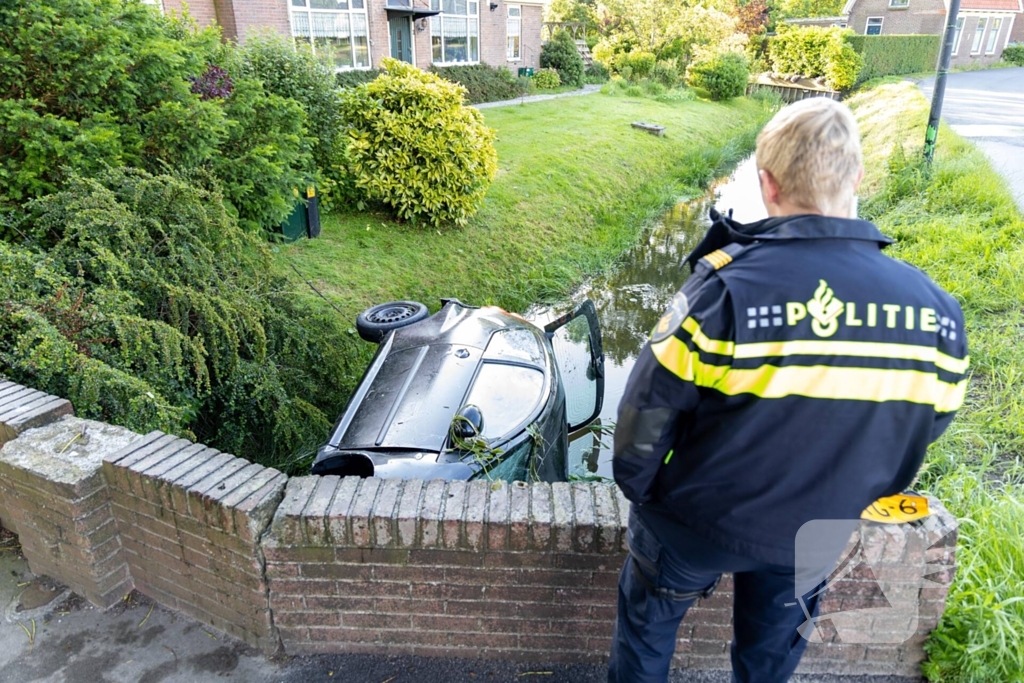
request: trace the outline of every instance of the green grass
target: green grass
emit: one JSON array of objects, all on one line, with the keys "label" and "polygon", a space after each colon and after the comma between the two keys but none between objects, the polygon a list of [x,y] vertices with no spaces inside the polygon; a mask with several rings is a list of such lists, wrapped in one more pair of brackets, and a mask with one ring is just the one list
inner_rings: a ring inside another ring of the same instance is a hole
[{"label": "green grass", "polygon": [[[614,265],[652,219],[681,195],[698,190],[727,169],[752,149],[755,134],[771,111],[771,104],[742,98],[727,104],[701,102],[661,103],[648,99],[633,101],[597,95],[485,110],[486,121],[498,134],[499,171],[480,211],[464,229],[439,231],[399,223],[377,213],[337,213],[324,217],[322,237],[278,247],[277,268],[294,282],[297,294],[324,306],[290,269],[293,265],[351,321],[363,307],[394,299],[419,299],[435,310],[441,297],[457,297],[470,304],[493,304],[520,312],[534,302],[558,299],[587,276]],[[638,119],[668,126],[665,137],[656,137],[630,127]]]},{"label": "green grass", "polygon": [[[923,670],[931,680],[951,683],[1024,681],[1024,312],[1024,221],[1006,186],[979,151],[944,126],[939,132],[937,157],[930,170],[919,162],[928,106],[912,83],[886,83],[851,99],[862,128],[871,198],[862,205],[862,212],[899,241],[889,252],[922,268],[963,304],[973,367],[968,400],[946,435],[932,447],[921,476],[921,487],[939,497],[960,520],[957,573],[941,623],[928,642],[929,661]],[[905,123],[892,126],[894,118]]]}]

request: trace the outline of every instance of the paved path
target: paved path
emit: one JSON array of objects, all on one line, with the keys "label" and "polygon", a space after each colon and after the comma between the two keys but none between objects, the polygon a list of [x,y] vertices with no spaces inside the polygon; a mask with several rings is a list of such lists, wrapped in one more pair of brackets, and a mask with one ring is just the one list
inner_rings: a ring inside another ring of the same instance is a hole
[{"label": "paved path", "polygon": [[593,94],[600,91],[602,86],[598,84],[586,84],[579,90],[561,93],[541,95],[535,95],[509,100],[479,104],[474,106],[479,109],[483,109],[508,106],[529,103],[545,101],[555,99],[580,96]]},{"label": "paved path", "polygon": [[[1024,67],[954,73],[948,75],[942,117],[958,134],[973,141],[991,161],[995,169],[1006,178],[1019,205],[1024,211]],[[934,78],[929,78],[919,84],[927,97],[931,97]],[[942,145],[941,134],[937,145]]]}]

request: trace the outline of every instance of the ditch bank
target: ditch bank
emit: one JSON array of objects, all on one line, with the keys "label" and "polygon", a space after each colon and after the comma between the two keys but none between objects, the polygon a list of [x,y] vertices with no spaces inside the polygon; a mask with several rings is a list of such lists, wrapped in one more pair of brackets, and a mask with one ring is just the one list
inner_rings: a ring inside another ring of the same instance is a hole
[{"label": "ditch bank", "polygon": [[[617,573],[624,560],[628,504],[615,486],[599,483],[508,483],[294,477],[158,431],[143,435],[70,415],[66,402],[5,381],[0,386],[0,521],[18,535],[32,570],[52,576],[103,608],[133,588],[170,607],[272,654],[339,653],[407,654],[547,662],[602,662],[607,654],[615,614]],[[827,589],[817,630],[801,666],[802,671],[853,674],[916,674],[924,657],[923,642],[940,617],[955,569],[955,520],[933,499],[935,514],[917,523],[881,526],[863,522],[850,540],[850,556],[857,568]],[[732,595],[728,576],[713,596],[693,606],[680,629],[674,664],[693,669],[727,669]]]}]

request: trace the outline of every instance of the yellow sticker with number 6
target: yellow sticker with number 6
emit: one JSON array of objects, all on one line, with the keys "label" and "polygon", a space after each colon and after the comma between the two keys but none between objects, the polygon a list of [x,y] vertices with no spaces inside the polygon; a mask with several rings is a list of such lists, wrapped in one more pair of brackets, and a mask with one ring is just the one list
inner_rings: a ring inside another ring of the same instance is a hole
[{"label": "yellow sticker with number 6", "polygon": [[884,523],[904,523],[927,517],[930,513],[927,498],[916,494],[903,493],[878,499],[862,512],[861,519]]}]

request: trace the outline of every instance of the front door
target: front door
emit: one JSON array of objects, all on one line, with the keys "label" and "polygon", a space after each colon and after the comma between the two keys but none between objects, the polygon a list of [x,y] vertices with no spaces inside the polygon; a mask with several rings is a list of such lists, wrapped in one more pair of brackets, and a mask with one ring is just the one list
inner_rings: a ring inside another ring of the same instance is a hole
[{"label": "front door", "polygon": [[404,17],[394,17],[389,19],[391,51],[391,57],[404,62],[412,63],[412,25],[410,17],[406,16]]}]

